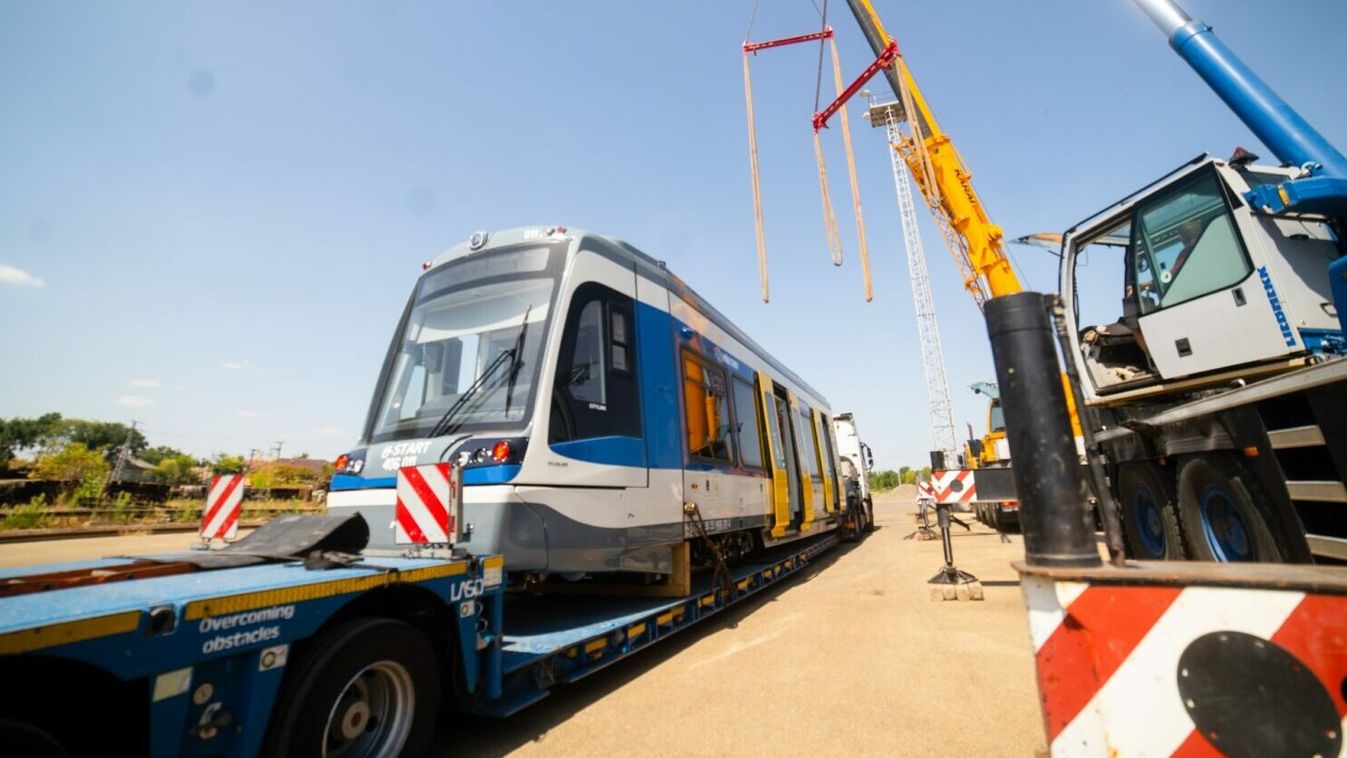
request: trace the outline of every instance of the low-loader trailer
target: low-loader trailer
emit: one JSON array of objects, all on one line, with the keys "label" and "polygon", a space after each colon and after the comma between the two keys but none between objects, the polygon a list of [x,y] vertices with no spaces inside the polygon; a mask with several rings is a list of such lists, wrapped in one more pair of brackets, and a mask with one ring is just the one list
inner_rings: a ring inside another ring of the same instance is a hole
[{"label": "low-loader trailer", "polygon": [[434,736],[436,716],[445,709],[504,717],[546,696],[554,684],[578,680],[791,576],[839,541],[835,533],[757,554],[729,567],[730,582],[693,574],[690,594],[675,598],[506,594],[501,556],[472,556],[445,548],[377,556],[363,551],[370,532],[362,517],[284,516],[223,549],[0,570],[0,745],[8,755],[228,756],[275,755],[394,755],[423,753]]}]

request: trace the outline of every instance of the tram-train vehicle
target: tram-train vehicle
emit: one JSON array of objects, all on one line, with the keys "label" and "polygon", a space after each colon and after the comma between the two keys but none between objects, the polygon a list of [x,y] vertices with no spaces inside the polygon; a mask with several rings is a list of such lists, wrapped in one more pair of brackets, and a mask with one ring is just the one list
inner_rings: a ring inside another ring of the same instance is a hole
[{"label": "tram-train vehicle", "polygon": [[397,328],[379,377],[359,447],[339,458],[328,501],[329,511],[360,510],[372,528],[371,547],[394,548],[395,478],[400,467],[450,461],[461,465],[463,513],[459,546],[475,554],[503,554],[508,572],[569,577],[603,573],[667,574],[672,570],[674,549],[702,534],[684,507],[694,503],[705,530],[730,557],[838,528],[841,521],[837,450],[828,402],[655,260],[623,241],[575,229],[541,227],[479,233],[426,264]]}]

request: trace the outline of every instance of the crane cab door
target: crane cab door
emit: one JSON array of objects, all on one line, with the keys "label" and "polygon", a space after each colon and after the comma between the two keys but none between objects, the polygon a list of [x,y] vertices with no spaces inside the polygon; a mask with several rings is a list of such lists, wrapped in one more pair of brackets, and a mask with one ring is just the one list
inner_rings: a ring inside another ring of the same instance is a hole
[{"label": "crane cab door", "polygon": [[758,395],[763,417],[768,431],[767,442],[769,448],[766,461],[771,476],[770,499],[771,506],[770,533],[773,538],[782,537],[798,528],[798,519],[796,515],[800,510],[800,483],[797,470],[793,463],[794,453],[791,437],[788,402],[777,394],[784,393],[784,389],[778,390],[766,373],[758,372]]},{"label": "crane cab door", "polygon": [[1152,363],[1162,379],[1173,379],[1277,358],[1304,350],[1283,308],[1286,304],[1273,283],[1278,267],[1254,264],[1266,255],[1260,244],[1247,245],[1239,218],[1247,218],[1248,210],[1233,211],[1218,171],[1206,169],[1138,204],[1134,212],[1128,257],[1134,286],[1130,297],[1138,313],[1137,325]]}]

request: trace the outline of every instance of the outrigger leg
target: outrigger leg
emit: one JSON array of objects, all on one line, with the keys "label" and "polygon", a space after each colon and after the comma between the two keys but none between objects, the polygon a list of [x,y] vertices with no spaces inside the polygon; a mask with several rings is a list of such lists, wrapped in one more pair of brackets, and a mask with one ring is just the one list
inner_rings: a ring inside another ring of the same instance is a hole
[{"label": "outrigger leg", "polygon": [[984,600],[983,588],[975,576],[956,567],[954,563],[951,537],[950,535],[951,521],[956,521],[968,529],[967,525],[953,516],[950,504],[938,503],[936,506],[938,523],[941,534],[945,565],[927,582],[938,586],[932,589],[932,600]]}]

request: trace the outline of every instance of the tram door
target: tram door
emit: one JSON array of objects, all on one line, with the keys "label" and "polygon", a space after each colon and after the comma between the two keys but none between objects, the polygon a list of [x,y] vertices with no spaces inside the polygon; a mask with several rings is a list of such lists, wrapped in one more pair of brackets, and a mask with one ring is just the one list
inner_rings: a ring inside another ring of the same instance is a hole
[{"label": "tram door", "polygon": [[798,528],[801,512],[800,482],[797,469],[789,419],[789,406],[783,388],[775,388],[772,381],[766,374],[759,372],[758,377],[759,398],[762,405],[762,416],[767,428],[767,441],[770,448],[767,458],[771,475],[771,499],[774,514],[771,532],[773,537],[780,537]]}]

